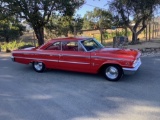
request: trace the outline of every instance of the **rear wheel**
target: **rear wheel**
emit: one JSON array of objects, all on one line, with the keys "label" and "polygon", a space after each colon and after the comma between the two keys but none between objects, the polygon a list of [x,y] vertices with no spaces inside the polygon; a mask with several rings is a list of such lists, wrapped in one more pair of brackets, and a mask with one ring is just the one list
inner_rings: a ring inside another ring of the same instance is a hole
[{"label": "rear wheel", "polygon": [[44,63],[40,62],[33,62],[32,66],[33,64],[33,69],[37,72],[43,72],[45,70],[45,66]]},{"label": "rear wheel", "polygon": [[103,73],[107,80],[112,81],[117,81],[122,77],[123,73],[123,72],[120,66],[116,65],[107,65],[109,66],[105,66],[103,70]]}]

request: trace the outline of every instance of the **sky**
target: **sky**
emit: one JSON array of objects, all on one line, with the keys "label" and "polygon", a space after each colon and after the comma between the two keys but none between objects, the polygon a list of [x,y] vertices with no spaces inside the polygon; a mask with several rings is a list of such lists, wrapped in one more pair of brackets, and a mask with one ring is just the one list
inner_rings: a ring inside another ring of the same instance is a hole
[{"label": "sky", "polygon": [[[82,6],[78,9],[80,10],[77,10],[76,14],[82,15],[80,16],[83,17],[86,12],[89,11],[94,11],[92,10],[96,7],[104,9],[107,9],[107,2],[110,0],[86,0],[86,3]],[[155,12],[155,16],[160,16],[160,8]]]},{"label": "sky", "polygon": [[89,11],[94,11],[92,10],[96,7],[104,9],[107,9],[107,6],[104,5],[106,5],[108,0],[86,0],[86,3],[80,8],[78,9],[80,10],[77,10],[76,14],[80,14],[82,18],[86,12]]}]

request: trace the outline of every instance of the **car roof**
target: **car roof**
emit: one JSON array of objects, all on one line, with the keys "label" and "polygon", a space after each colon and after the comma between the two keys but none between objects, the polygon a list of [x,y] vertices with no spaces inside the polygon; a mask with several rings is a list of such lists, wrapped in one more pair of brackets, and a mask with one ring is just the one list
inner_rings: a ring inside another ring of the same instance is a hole
[{"label": "car roof", "polygon": [[67,37],[65,38],[56,38],[51,40],[47,42],[41,46],[40,45],[39,49],[43,49],[50,44],[55,43],[53,42],[64,41],[66,40],[67,42],[67,40],[72,41],[85,40],[87,40],[88,38],[88,40],[93,38],[89,37]]},{"label": "car roof", "polygon": [[50,40],[50,42],[59,41],[72,40],[72,41],[85,40],[90,38],[92,37],[68,37],[64,38],[57,38]]}]

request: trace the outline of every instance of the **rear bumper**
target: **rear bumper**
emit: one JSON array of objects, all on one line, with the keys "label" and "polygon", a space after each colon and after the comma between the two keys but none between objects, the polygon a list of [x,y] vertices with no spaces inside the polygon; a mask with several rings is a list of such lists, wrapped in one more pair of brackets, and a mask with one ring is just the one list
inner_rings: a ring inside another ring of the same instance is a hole
[{"label": "rear bumper", "polygon": [[14,56],[11,56],[11,59],[14,63],[15,61],[15,60]]},{"label": "rear bumper", "polygon": [[133,68],[123,68],[123,70],[124,74],[128,75],[133,74],[138,70],[141,65],[142,64],[140,58],[139,61],[138,61],[136,66]]}]

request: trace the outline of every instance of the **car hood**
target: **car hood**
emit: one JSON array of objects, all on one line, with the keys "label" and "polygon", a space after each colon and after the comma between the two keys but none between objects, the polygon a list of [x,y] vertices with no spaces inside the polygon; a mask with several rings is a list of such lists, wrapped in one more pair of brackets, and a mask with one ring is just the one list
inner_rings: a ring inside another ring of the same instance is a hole
[{"label": "car hood", "polygon": [[114,48],[103,48],[99,50],[98,49],[97,54],[98,54],[102,56],[106,56],[113,57],[123,58],[132,59],[132,60],[138,58],[140,55],[140,51],[132,49],[128,49]]}]

